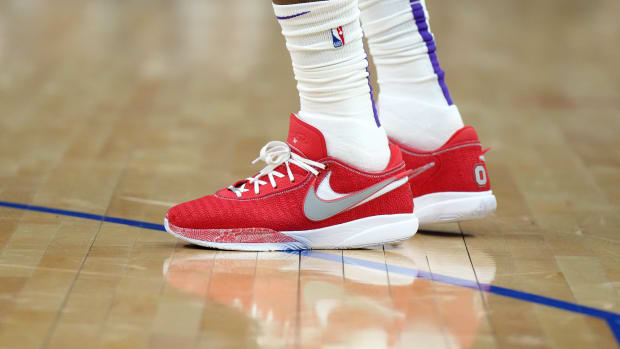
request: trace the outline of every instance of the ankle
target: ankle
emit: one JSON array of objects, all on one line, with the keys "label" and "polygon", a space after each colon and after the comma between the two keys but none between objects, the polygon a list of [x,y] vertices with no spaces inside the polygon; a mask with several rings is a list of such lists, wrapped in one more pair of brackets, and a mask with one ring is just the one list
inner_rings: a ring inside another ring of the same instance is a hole
[{"label": "ankle", "polygon": [[379,171],[384,170],[389,161],[391,154],[386,133],[383,127],[377,127],[371,115],[366,117],[335,117],[331,115],[312,113],[301,111],[298,116],[303,121],[318,129],[323,135],[326,143],[327,155],[336,158],[365,171]]},{"label": "ankle", "polygon": [[382,93],[379,97],[379,106],[382,123],[389,137],[403,144],[418,150],[427,151],[435,150],[443,145],[453,134],[464,126],[460,113],[456,105],[451,105],[432,103],[412,97],[406,97],[386,95]]}]

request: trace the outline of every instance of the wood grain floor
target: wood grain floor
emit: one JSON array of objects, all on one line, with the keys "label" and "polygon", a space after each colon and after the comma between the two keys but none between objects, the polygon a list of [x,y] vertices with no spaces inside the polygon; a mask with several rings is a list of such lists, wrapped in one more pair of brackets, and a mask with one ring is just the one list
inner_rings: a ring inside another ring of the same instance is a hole
[{"label": "wood grain floor", "polygon": [[[620,28],[617,24],[618,0],[476,1],[429,1],[433,28],[451,92],[467,122],[476,126],[485,144],[493,148],[486,159],[500,207],[494,217],[476,222],[429,227],[404,244],[365,250],[294,253],[240,253],[191,248],[160,231],[48,213],[0,207],[0,348],[616,348],[620,340],[620,322],[616,324],[616,339],[606,318],[539,302],[527,295],[539,295],[620,315],[620,119]],[[299,107],[289,59],[268,1],[60,0],[0,1],[0,201],[33,205],[160,223],[169,205],[213,192],[256,170],[250,163],[266,141],[285,138],[287,115]],[[485,284],[524,292],[525,296],[499,294]]]}]

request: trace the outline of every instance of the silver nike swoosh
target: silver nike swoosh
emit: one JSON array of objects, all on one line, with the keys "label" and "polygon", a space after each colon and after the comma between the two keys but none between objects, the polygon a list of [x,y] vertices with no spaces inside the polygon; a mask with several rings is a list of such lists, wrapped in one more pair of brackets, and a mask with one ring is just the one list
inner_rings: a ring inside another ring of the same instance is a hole
[{"label": "silver nike swoosh", "polygon": [[[308,191],[304,201],[304,213],[309,220],[318,221],[326,219],[336,215],[363,202],[371,197],[371,196],[392,183],[403,178],[392,177],[369,187],[344,197],[327,201],[321,200],[317,195],[313,184]],[[329,180],[331,172],[322,180]],[[388,192],[387,190],[386,192],[381,194],[382,195]]]},{"label": "silver nike swoosh", "polygon": [[411,171],[412,172],[409,176],[410,179],[420,175],[421,174],[425,172],[431,168],[435,166],[435,162],[430,162]]}]

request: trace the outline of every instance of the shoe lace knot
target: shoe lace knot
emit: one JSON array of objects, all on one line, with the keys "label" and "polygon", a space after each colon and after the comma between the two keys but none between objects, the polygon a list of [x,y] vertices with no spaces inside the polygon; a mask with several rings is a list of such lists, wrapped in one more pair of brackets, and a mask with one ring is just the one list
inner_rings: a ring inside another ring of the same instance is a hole
[{"label": "shoe lace knot", "polygon": [[227,188],[237,195],[237,197],[241,197],[243,193],[251,190],[246,188],[246,184],[253,185],[255,194],[259,194],[261,185],[265,185],[268,183],[260,178],[266,176],[273,188],[277,188],[274,177],[282,178],[286,175],[276,170],[274,170],[283,164],[285,165],[287,174],[290,181],[294,182],[295,178],[290,168],[291,164],[299,167],[311,173],[316,176],[320,173],[317,169],[325,169],[325,165],[321,163],[310,160],[292,152],[287,143],[279,141],[271,141],[261,148],[259,157],[252,161],[253,164],[259,161],[263,161],[267,164],[256,176],[247,178],[241,185],[231,186]]}]

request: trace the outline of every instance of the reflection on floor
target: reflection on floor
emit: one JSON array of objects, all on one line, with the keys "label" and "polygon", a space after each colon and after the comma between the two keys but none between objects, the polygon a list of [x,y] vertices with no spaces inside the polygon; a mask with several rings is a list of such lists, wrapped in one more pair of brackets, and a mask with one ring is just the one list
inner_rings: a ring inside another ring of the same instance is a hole
[{"label": "reflection on floor", "polygon": [[[246,317],[243,327],[254,333],[257,346],[282,347],[292,346],[298,339],[302,348],[326,347],[375,348],[408,348],[413,343],[425,348],[470,348],[477,337],[480,327],[488,329],[483,303],[483,295],[478,290],[462,287],[441,285],[411,276],[341,262],[337,259],[360,257],[368,261],[405,267],[411,270],[429,270],[424,251],[410,243],[373,250],[348,251],[310,251],[299,253],[261,253],[204,251],[189,248],[164,261],[163,270],[168,285],[187,294],[206,299],[208,307],[218,312],[217,318]],[[240,340],[238,332],[215,331],[211,335],[224,342]],[[454,271],[463,268],[460,260],[447,255],[442,259],[442,266]],[[491,266],[477,275],[480,283],[491,283],[496,269]],[[312,257],[317,253],[334,255],[334,260]]]}]

